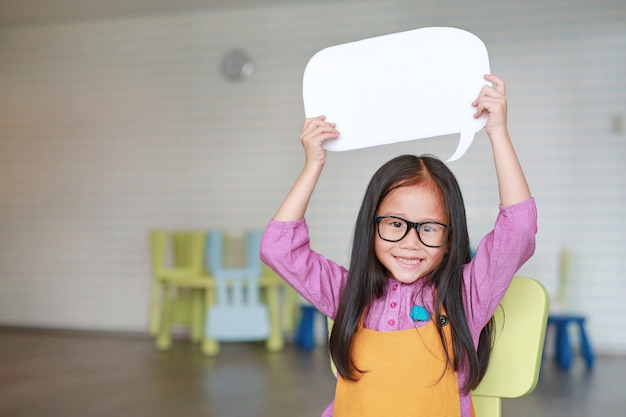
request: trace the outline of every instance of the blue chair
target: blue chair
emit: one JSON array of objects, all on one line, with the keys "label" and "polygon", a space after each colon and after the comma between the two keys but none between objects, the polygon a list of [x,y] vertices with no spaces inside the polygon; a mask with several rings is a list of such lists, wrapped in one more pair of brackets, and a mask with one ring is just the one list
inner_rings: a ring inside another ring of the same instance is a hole
[{"label": "blue chair", "polygon": [[269,339],[270,334],[270,318],[267,306],[259,301],[259,279],[261,275],[261,263],[259,255],[262,231],[251,231],[246,234],[246,254],[245,267],[223,267],[223,245],[224,237],[221,231],[212,231],[207,234],[206,251],[206,267],[215,281],[215,303],[210,306],[207,311],[205,332],[207,337],[207,343],[203,351],[210,356],[219,353],[219,346],[216,342],[222,341],[227,342],[249,341]]},{"label": "blue chair", "polygon": [[[554,356],[557,363],[562,370],[569,371],[572,365],[573,359],[573,350],[572,341],[568,330],[571,325],[578,327],[580,342],[580,347],[582,355],[585,360],[588,369],[593,368],[594,358],[594,353],[588,336],[585,329],[586,317],[578,312],[552,312],[548,318],[548,327],[552,326],[555,330],[554,335]],[[566,248],[561,251],[560,258],[560,272],[557,299],[558,303],[562,305],[565,303],[565,289],[569,275],[570,253]]]},{"label": "blue chair", "polygon": [[588,337],[585,330],[585,317],[581,315],[571,314],[551,314],[548,318],[548,326],[553,326],[555,329],[555,359],[557,363],[563,370],[568,371],[571,367],[573,360],[573,350],[568,328],[571,324],[577,326],[579,330],[581,353],[585,360],[588,369],[593,368],[594,358],[594,354]]},{"label": "blue chair", "polygon": [[[323,318],[325,317],[313,306],[308,304],[304,304],[300,306],[300,321],[295,336],[295,345],[311,353],[316,344],[315,337],[315,319],[318,314]],[[324,318],[324,322],[327,327],[327,322]],[[329,332],[327,328],[325,332]]]}]

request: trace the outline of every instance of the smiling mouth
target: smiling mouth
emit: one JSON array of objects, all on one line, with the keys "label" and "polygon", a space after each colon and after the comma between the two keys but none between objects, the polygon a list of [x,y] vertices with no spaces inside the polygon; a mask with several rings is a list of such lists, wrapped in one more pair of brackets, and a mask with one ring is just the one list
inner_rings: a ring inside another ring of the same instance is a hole
[{"label": "smiling mouth", "polygon": [[422,260],[420,259],[410,259],[398,257],[395,258],[401,263],[408,265],[416,265],[422,262]]}]

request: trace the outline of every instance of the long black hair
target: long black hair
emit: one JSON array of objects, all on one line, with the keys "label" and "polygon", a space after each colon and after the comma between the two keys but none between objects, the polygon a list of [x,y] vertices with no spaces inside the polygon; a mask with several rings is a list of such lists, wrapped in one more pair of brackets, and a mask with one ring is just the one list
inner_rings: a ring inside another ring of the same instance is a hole
[{"label": "long black hair", "polygon": [[463,265],[470,261],[470,245],[464,203],[459,185],[454,175],[444,163],[432,156],[402,155],[389,161],[379,168],[368,184],[356,222],[348,277],[341,298],[328,346],[331,356],[339,374],[345,379],[357,381],[360,372],[352,361],[350,349],[360,318],[370,303],[384,296],[388,278],[384,267],[377,258],[374,250],[376,235],[374,219],[380,204],[389,193],[397,188],[416,185],[429,185],[439,192],[448,224],[448,252],[429,278],[435,290],[435,311],[440,312],[444,308],[448,316],[452,332],[453,357],[448,350],[442,327],[437,322],[441,340],[449,363],[456,372],[461,368],[467,369],[468,375],[467,381],[461,389],[466,394],[477,386],[486,371],[492,344],[492,321],[482,330],[477,351],[475,350],[464,309],[463,294]]}]

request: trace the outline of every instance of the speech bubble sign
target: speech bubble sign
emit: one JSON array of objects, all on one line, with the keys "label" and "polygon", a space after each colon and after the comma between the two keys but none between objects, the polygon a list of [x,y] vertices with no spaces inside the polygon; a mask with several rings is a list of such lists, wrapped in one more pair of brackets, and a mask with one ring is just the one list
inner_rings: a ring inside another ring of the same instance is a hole
[{"label": "speech bubble sign", "polygon": [[429,27],[366,39],[322,49],[309,60],[303,75],[303,97],[306,118],[325,115],[327,120],[336,123],[341,136],[335,140],[324,142],[326,150],[341,151],[452,134],[460,133],[459,145],[448,161],[459,159],[470,146],[476,133],[486,125],[487,115],[474,119],[475,108],[470,105],[478,96],[483,86],[488,84],[483,75],[490,73],[488,54],[484,43],[470,32],[451,27]]}]

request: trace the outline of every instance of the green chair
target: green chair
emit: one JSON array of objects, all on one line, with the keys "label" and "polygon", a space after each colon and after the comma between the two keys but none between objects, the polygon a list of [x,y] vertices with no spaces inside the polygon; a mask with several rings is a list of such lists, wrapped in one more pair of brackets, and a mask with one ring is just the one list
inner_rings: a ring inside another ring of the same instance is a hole
[{"label": "green chair", "polygon": [[[471,394],[476,417],[501,417],[501,398],[517,398],[529,394],[536,386],[539,375],[549,307],[548,293],[542,284],[530,278],[515,276],[500,305],[495,314],[495,334],[494,343],[487,372],[479,385]],[[336,376],[336,369],[331,359],[331,369]],[[329,332],[332,327],[332,320],[329,319]]]},{"label": "green chair", "polygon": [[516,275],[495,314],[495,335],[494,344],[488,368],[485,376],[472,395],[476,417],[501,417],[501,398],[517,398],[527,395],[535,388],[539,375],[549,307],[549,298],[546,289],[538,281]]},{"label": "green chair", "polygon": [[[210,341],[204,340],[204,319],[206,308],[210,303],[211,292],[207,290],[214,285],[210,277],[204,274],[204,232],[192,231],[181,231],[169,232],[161,230],[150,231],[149,238],[151,259],[152,281],[150,312],[149,333],[156,337],[156,345],[159,350],[169,350],[172,344],[171,327],[174,323],[190,326],[190,335],[193,342],[203,342],[203,349],[210,349]],[[168,252],[171,259],[168,263]]]},{"label": "green chair", "polygon": [[261,264],[261,275],[259,279],[260,295],[262,301],[268,306],[270,317],[270,335],[266,343],[267,349],[272,352],[276,352],[282,350],[284,346],[284,337],[283,332],[293,332],[295,331],[298,314],[298,294],[280,277],[267,265]]}]

